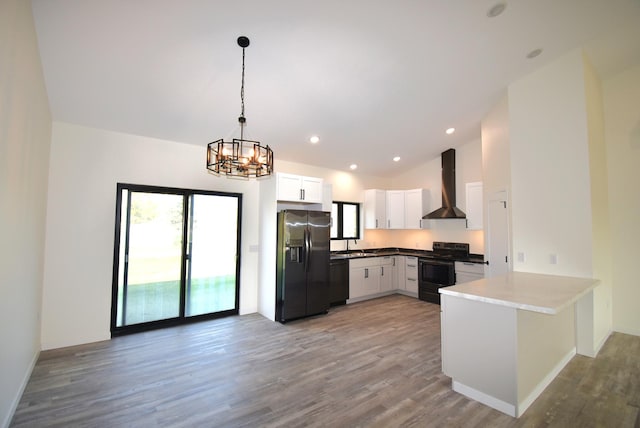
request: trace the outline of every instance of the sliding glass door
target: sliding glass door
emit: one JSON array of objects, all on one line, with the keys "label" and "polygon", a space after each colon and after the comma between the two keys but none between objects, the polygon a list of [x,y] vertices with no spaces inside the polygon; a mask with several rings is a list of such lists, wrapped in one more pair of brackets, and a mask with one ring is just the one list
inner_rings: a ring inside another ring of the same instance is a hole
[{"label": "sliding glass door", "polygon": [[209,195],[191,195],[190,212],[189,244],[187,264],[188,268],[185,312],[185,316],[193,316],[234,309],[236,302],[236,271],[237,226],[236,222],[238,207],[237,201],[233,198]]},{"label": "sliding glass door", "polygon": [[207,318],[238,313],[239,297],[239,263],[241,204],[241,194],[235,194],[119,184],[117,201],[113,293],[111,330],[113,335],[186,322],[194,319]]}]

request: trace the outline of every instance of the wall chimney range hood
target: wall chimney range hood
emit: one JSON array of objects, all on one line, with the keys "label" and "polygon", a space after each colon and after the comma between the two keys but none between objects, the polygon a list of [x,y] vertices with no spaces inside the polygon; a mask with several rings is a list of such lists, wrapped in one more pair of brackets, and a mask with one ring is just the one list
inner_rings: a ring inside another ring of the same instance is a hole
[{"label": "wall chimney range hood", "polygon": [[442,176],[442,207],[435,210],[422,217],[424,219],[466,219],[466,215],[463,211],[456,207],[456,193],[455,170],[455,149],[448,149],[441,154]]}]

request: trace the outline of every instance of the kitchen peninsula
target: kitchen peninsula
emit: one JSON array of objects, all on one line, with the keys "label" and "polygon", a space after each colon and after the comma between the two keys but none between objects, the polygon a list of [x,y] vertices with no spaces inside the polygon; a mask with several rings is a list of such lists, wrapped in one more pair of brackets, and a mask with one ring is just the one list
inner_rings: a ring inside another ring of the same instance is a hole
[{"label": "kitchen peninsula", "polygon": [[442,367],[445,374],[452,378],[452,388],[461,394],[515,417],[519,417],[580,349],[580,325],[575,325],[580,310],[579,300],[590,298],[599,280],[517,272],[511,272],[505,275],[479,280],[441,289]]}]

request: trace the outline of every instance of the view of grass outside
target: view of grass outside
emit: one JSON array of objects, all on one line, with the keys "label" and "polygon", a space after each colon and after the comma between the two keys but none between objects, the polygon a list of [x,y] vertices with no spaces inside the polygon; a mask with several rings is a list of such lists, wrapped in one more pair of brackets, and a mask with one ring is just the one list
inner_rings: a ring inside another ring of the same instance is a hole
[{"label": "view of grass outside", "polygon": [[[180,298],[180,281],[161,282],[135,284],[128,287],[126,318],[127,325],[135,324],[152,320],[172,318],[178,316],[176,304]],[[189,300],[191,303],[190,312],[196,314],[215,312],[233,309],[235,300],[235,275],[210,278],[200,278],[192,280]]]},{"label": "view of grass outside", "polygon": [[[131,192],[127,286],[124,294],[124,242],[125,230],[121,230],[121,261],[118,294],[118,310],[117,325],[121,326],[178,317],[180,313],[180,284],[183,244],[183,196],[172,194]],[[185,316],[191,316],[216,312],[235,308],[236,266],[236,224],[225,225],[231,219],[235,224],[237,216],[237,198],[208,195],[194,195],[192,215],[191,246],[191,258],[187,264],[190,274],[191,282],[186,285],[185,306]],[[126,227],[123,221],[122,228]]]}]

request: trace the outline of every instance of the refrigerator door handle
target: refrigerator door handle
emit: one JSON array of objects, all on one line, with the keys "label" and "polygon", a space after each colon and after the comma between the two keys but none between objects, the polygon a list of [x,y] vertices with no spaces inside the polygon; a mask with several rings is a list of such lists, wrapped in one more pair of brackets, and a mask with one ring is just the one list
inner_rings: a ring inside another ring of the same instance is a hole
[{"label": "refrigerator door handle", "polygon": [[305,228],[304,235],[304,256],[305,272],[309,272],[309,260],[310,256],[311,246],[310,234],[308,228]]}]

